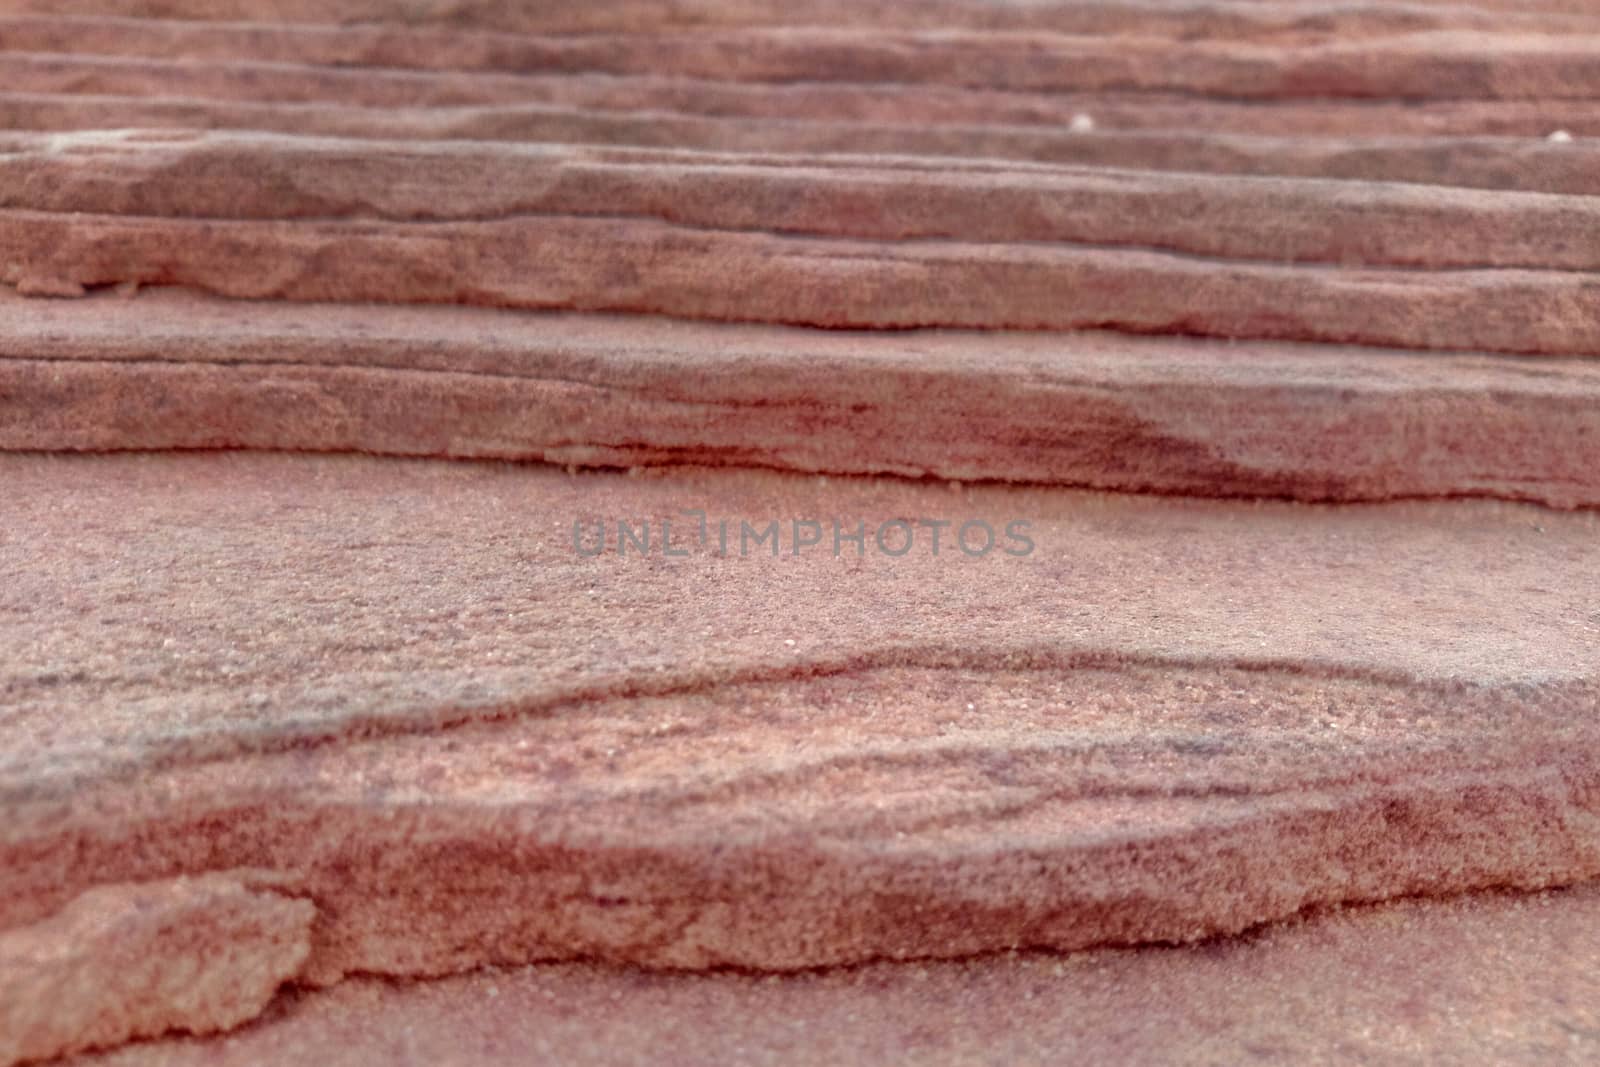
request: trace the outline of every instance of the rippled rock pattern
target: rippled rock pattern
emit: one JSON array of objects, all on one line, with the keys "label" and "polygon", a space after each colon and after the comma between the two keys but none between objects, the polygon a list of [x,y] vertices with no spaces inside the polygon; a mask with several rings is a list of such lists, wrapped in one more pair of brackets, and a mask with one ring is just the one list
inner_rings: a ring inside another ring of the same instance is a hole
[{"label": "rippled rock pattern", "polygon": [[0,0],[0,1066],[78,1055],[80,1063],[971,1062],[1594,1062],[1600,1047],[1600,219],[1600,14],[1582,0],[1196,0],[1178,5],[1122,0],[621,0],[587,5],[479,0]]}]

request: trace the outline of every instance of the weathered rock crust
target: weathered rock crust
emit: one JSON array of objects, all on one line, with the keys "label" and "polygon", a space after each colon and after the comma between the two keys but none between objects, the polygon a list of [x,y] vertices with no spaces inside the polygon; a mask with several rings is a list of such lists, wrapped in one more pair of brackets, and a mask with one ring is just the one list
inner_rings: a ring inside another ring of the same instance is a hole
[{"label": "weathered rock crust", "polygon": [[1600,367],[1590,362],[1096,334],[1046,335],[821,332],[603,316],[529,315],[487,310],[263,305],[242,319],[228,302],[159,290],[71,303],[0,297],[0,449],[62,451],[225,449],[355,452],[619,467],[680,464],[760,466],[809,472],[1025,482],[1204,496],[1271,496],[1319,502],[1483,495],[1563,507],[1600,507]]}]

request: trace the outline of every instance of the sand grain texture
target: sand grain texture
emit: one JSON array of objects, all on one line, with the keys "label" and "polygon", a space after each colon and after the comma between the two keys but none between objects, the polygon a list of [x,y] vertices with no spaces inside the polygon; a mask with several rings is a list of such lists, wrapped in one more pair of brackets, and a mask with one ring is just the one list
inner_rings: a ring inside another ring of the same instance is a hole
[{"label": "sand grain texture", "polygon": [[[950,963],[885,964],[778,979],[740,975],[671,976],[578,965],[501,969],[416,985],[354,979],[328,992],[290,998],[258,1025],[219,1041],[171,1040],[85,1061],[110,1066],[288,1063],[311,1056],[337,1066],[415,1060],[438,1063],[519,1064],[542,1057],[579,1065],[693,1064],[706,1058],[759,1065],[806,1062],[820,1056],[842,1064],[894,1061],[957,1065],[1055,1062],[1065,1049],[1090,1061],[1372,1063],[1584,1062],[1600,1051],[1596,1012],[1596,895],[1585,890],[1508,899],[1496,896],[1358,910],[1192,947],[1094,951],[1071,955],[1017,954]],[[595,1017],[609,1019],[596,1041]]]},{"label": "sand grain texture", "polygon": [[1579,0],[1093,2],[634,0],[598,4],[0,0],[0,1063],[751,1063],[1592,1063],[1600,829],[1600,16]]}]

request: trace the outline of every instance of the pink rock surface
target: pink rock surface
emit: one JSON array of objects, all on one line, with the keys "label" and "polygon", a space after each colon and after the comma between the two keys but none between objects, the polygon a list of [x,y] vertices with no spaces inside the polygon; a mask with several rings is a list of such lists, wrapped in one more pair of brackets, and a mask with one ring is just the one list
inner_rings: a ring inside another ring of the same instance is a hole
[{"label": "pink rock surface", "polygon": [[[1582,101],[1440,102],[1425,109],[1385,100],[1310,101],[1287,104],[1200,99],[1164,94],[1026,94],[926,87],[797,85],[732,87],[665,79],[578,75],[526,78],[518,97],[548,101],[487,106],[376,107],[352,105],[374,76],[366,71],[340,78],[327,98],[296,103],[262,102],[213,78],[195,97],[160,92],[184,67],[174,64],[151,82],[152,95],[0,93],[0,114],[12,130],[72,130],[140,128],[230,129],[374,139],[564,142],[741,152],[811,152],[982,157],[1096,163],[1096,154],[1125,146],[1113,164],[1160,167],[1159,159],[1178,157],[1163,169],[1224,171],[1240,137],[1272,136],[1265,153],[1291,162],[1263,164],[1262,172],[1589,192],[1593,179],[1583,166],[1595,150],[1587,143],[1553,146],[1543,139],[1557,128],[1588,139],[1600,132],[1594,109]],[[1378,161],[1341,176],[1340,160],[1374,158]],[[1075,116],[1088,115],[1101,133],[1069,129]],[[1479,158],[1463,169],[1452,158]],[[1399,162],[1382,162],[1399,149]]]},{"label": "pink rock surface", "polygon": [[[1464,503],[1353,509],[1194,502],[708,472],[644,478],[342,458],[169,456],[3,459],[15,506],[7,540],[3,608],[17,653],[6,686],[2,927],[36,923],[103,881],[151,881],[201,869],[266,868],[319,909],[301,982],[327,983],[353,971],[415,976],[542,959],[597,958],[652,966],[790,968],[891,957],[957,956],[1001,948],[1183,940],[1242,929],[1316,905],[1502,886],[1537,888],[1600,875],[1592,825],[1600,780],[1594,669],[1596,516]],[[940,519],[1029,522],[1034,554],[912,554],[733,553],[580,556],[572,522],[663,520],[693,506],[736,521]],[[1139,578],[1181,565],[1183,582]]]},{"label": "pink rock surface", "polygon": [[267,305],[240,317],[237,304],[154,289],[131,299],[110,293],[81,303],[0,298],[0,448],[84,450],[243,448],[540,460],[563,464],[625,466],[683,463],[766,466],[816,472],[1054,483],[1107,489],[1348,501],[1481,495],[1567,507],[1600,505],[1600,368],[1587,362],[1093,334],[845,333],[615,317],[522,314],[483,310]]},{"label": "pink rock surface", "polygon": [[571,217],[440,223],[195,220],[0,211],[0,237],[14,252],[0,267],[0,280],[31,296],[78,296],[88,287],[125,284],[178,284],[233,298],[314,301],[457,303],[535,309],[656,313],[694,319],[882,329],[924,327],[1049,329],[1114,327],[1123,331],[1557,355],[1588,355],[1600,324],[1600,294],[1582,273],[1549,270],[1356,268],[1202,259],[1172,253],[1087,246],[938,240],[891,242],[679,227],[663,222]]},{"label": "pink rock surface", "polygon": [[13,140],[0,174],[15,191],[0,197],[0,230],[11,248],[0,277],[26,295],[75,296],[94,285],[180,284],[231,297],[484,304],[546,309],[651,312],[690,318],[847,327],[1117,328],[1128,331],[1562,355],[1589,354],[1600,331],[1600,300],[1587,278],[1600,217],[1588,198],[1397,186],[1353,193],[1347,182],[1170,174],[1137,175],[976,167],[949,175],[919,163],[793,167],[769,159],[719,160],[457,146],[419,148],[166,133]]},{"label": "pink rock surface", "polygon": [[220,220],[381,220],[399,222],[485,222],[555,216],[664,222],[695,230],[848,238],[887,242],[934,239],[986,244],[1050,243],[1155,249],[1229,260],[1381,267],[1592,271],[1600,266],[1600,208],[1591,196],[1512,196],[1470,189],[1383,185],[1355,192],[1348,181],[1130,172],[973,162],[748,156],[583,147],[323,141],[261,134],[149,133],[16,136],[0,143],[0,207],[26,212]]},{"label": "pink rock surface", "polygon": [[658,974],[580,964],[498,969],[422,984],[353,980],[325,993],[289,996],[258,1023],[221,1040],[164,1040],[81,1062],[116,1067],[321,1062],[336,1067],[383,1063],[518,1065],[537,1060],[597,1066],[718,1062],[769,1065],[816,1063],[949,1065],[1078,1062],[1141,1064],[1299,1063],[1320,1065],[1431,1064],[1584,1064],[1600,1056],[1600,903],[1593,888],[1525,897],[1488,896],[1346,911],[1191,947],[1093,951],[1071,955],[1017,954],[946,963],[880,964],[792,976]]},{"label": "pink rock surface", "polygon": [[[482,72],[532,70],[762,83],[929,84],[1024,92],[1153,92],[1280,101],[1324,97],[1472,100],[1588,100],[1600,86],[1590,58],[1600,32],[1598,21],[1579,35],[1441,32],[1294,46],[1112,35],[1081,36],[925,30],[861,30],[829,26],[730,29],[706,28],[693,33],[624,32],[495,38],[355,29],[254,33],[233,58],[258,59],[264,50],[295,53],[294,58],[324,64],[352,61],[371,66]],[[15,52],[0,59],[19,91],[60,91],[65,88],[123,92],[128,84],[144,86],[161,73],[160,61]],[[446,79],[382,78],[367,91],[426,87],[426,97],[394,99],[393,103],[466,104],[508,102],[519,79],[505,75]],[[314,99],[330,77],[314,69],[269,71],[257,91],[268,98]],[[231,80],[223,70],[196,66],[176,75],[178,85],[200,78]]]},{"label": "pink rock surface", "polygon": [[633,0],[604,4],[0,0],[0,754],[0,1064],[188,1031],[111,1054],[122,1062],[568,1062],[949,1062],[1586,1062],[1596,1057],[1594,904],[1600,877],[1600,483],[1596,12],[1580,0],[1370,3]]},{"label": "pink rock surface", "polygon": [[181,1029],[199,1034],[227,1029],[256,1016],[288,978],[297,973],[309,951],[309,931],[315,909],[309,902],[287,899],[248,885],[253,879],[211,874],[144,885],[101,885],[82,894],[56,915],[35,924],[0,930],[0,1063],[9,1064]]},{"label": "pink rock surface", "polygon": [[[1154,5],[1123,0],[1057,0],[1035,4],[999,4],[975,0],[935,0],[910,9],[891,0],[691,0],[625,0],[585,7],[545,4],[500,4],[488,0],[414,4],[399,12],[381,0],[274,0],[269,4],[222,0],[6,0],[0,12],[33,16],[16,20],[26,26],[73,26],[91,41],[111,38],[127,17],[156,18],[158,39],[199,37],[212,40],[244,39],[260,47],[277,23],[290,32],[309,22],[312,31],[347,26],[402,33],[415,26],[438,26],[452,31],[574,34],[627,30],[676,31],[787,25],[925,29],[931,27],[1190,38],[1284,38],[1290,40],[1323,40],[1439,29],[1491,29],[1515,32],[1594,29],[1599,21],[1581,0],[1479,0],[1467,6],[1458,0],[1418,0],[1402,8],[1359,0],[1330,3],[1261,3],[1254,0],[1217,0],[1181,5]],[[249,29],[217,24],[248,19]],[[198,20],[198,26],[174,25],[172,20]]]}]

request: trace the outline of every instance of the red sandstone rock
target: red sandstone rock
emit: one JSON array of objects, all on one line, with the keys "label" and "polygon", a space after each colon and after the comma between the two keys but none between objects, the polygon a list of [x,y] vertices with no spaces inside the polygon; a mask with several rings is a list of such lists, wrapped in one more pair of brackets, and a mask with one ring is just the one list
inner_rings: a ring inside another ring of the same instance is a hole
[{"label": "red sandstone rock", "polygon": [[665,222],[560,216],[430,224],[353,221],[245,221],[66,215],[12,209],[0,213],[0,241],[13,251],[0,266],[0,279],[28,296],[80,296],[88,286],[177,283],[232,298],[453,303],[545,309],[669,314],[685,318],[864,328],[948,327],[1041,329],[1114,328],[1126,331],[1555,355],[1587,355],[1600,331],[1600,291],[1580,273],[1550,270],[1357,268],[1201,258],[1165,252],[1072,245],[934,240],[897,242],[679,227]]},{"label": "red sandstone rock", "polygon": [[314,906],[247,887],[251,879],[216,874],[143,885],[101,885],[80,895],[54,916],[33,924],[0,931],[0,1063],[8,1064],[159,1034],[175,1028],[197,1033],[228,1029],[257,1015],[285,980],[297,973],[307,957]]},{"label": "red sandstone rock", "polygon": [[313,1059],[330,1067],[412,1062],[518,1066],[536,1060],[582,1065],[737,1063],[771,1065],[816,1063],[954,1065],[1080,1062],[1134,1064],[1289,1062],[1304,1064],[1585,1064],[1600,1056],[1600,901],[1589,889],[1516,898],[1491,896],[1353,910],[1195,946],[1092,951],[1067,956],[1016,954],[949,963],[881,964],[793,976],[653,974],[581,964],[495,969],[419,985],[355,979],[324,993],[292,995],[264,1021],[224,1040],[166,1040],[83,1061],[107,1067],[286,1064]]},{"label": "red sandstone rock", "polygon": [[[672,80],[574,76],[527,80],[525,95],[551,98],[551,103],[379,109],[343,103],[366,79],[348,78],[335,98],[293,105],[203,98],[0,92],[0,114],[12,130],[75,130],[144,127],[199,129],[222,128],[345,137],[573,142],[746,152],[875,153],[1095,162],[1094,146],[1114,134],[1144,134],[1150,144],[1112,162],[1150,167],[1205,131],[1225,135],[1223,154],[1239,135],[1333,139],[1274,145],[1277,154],[1311,157],[1282,173],[1337,176],[1315,162],[1328,153],[1382,154],[1395,137],[1407,136],[1405,169],[1356,172],[1353,177],[1454,181],[1452,155],[1487,153],[1459,184],[1543,188],[1543,168],[1552,168],[1566,183],[1586,180],[1571,174],[1594,150],[1583,142],[1557,148],[1540,142],[1555,128],[1587,138],[1600,134],[1600,121],[1587,103],[1570,101],[1437,103],[1424,109],[1383,100],[1240,103],[1149,94],[1016,94],[883,86],[709,86]],[[1069,129],[1076,115],[1088,115],[1102,135]],[[1186,162],[1206,155],[1204,139],[1177,169],[1218,169]],[[1497,138],[1488,144],[1454,144],[1452,138]],[[659,110],[669,101],[691,112]]]},{"label": "red sandstone rock", "polygon": [[[1593,1059],[1593,890],[1600,873],[1600,554],[1593,355],[1597,355],[1594,12],[1578,0],[1372,4],[749,0],[552,4],[129,0],[0,4],[0,407],[0,1063],[259,1019],[239,1036],[127,1047],[124,1061],[441,1061],[459,1042],[477,1058],[608,1063],[661,1054],[672,1027],[723,1059],[1018,1060],[1363,1062]],[[1347,506],[1095,495],[1062,485],[1206,496],[1282,496]],[[627,1025],[577,1042],[561,1017],[600,1005]],[[1032,551],[965,552],[974,519]],[[176,449],[379,452],[372,456],[170,454]],[[1397,898],[1428,899],[1300,921],[1302,914]],[[731,966],[775,975],[652,975]],[[574,464],[428,462],[399,455]]]},{"label": "red sandstone rock", "polygon": [[[917,31],[788,26],[776,29],[707,29],[691,34],[636,32],[493,38],[318,29],[248,46],[247,58],[259,57],[262,44],[320,64],[347,62],[354,53],[365,66],[474,71],[475,77],[421,78],[395,73],[368,80],[368,91],[399,93],[393,104],[506,103],[520,79],[487,72],[533,70],[782,84],[795,81],[949,85],[1005,91],[1062,92],[1161,92],[1235,98],[1383,97],[1422,100],[1589,99],[1600,87],[1591,60],[1600,22],[1581,35],[1444,32],[1290,47],[1220,41],[1177,41],[1128,36],[1023,35],[949,30]],[[0,68],[19,90],[120,92],[164,77],[178,87],[231,78],[225,68],[194,64],[173,72],[158,60],[0,52]],[[254,90],[269,99],[315,99],[337,76],[313,68],[264,70]]]},{"label": "red sandstone rock", "polygon": [[[543,3],[502,4],[486,0],[411,4],[401,14],[381,0],[273,0],[268,4],[238,0],[5,0],[0,12],[33,14],[10,22],[33,44],[52,27],[74,28],[91,42],[114,38],[125,23],[112,15],[162,19],[152,31],[135,24],[132,33],[146,48],[151,33],[163,48],[172,40],[243,41],[253,48],[267,49],[275,23],[292,32],[298,22],[329,31],[341,25],[406,30],[438,24],[453,31],[574,34],[625,30],[694,31],[723,27],[788,25],[918,29],[937,27],[1105,35],[1119,33],[1180,39],[1265,37],[1292,40],[1333,40],[1436,29],[1519,31],[1593,29],[1598,21],[1582,0],[1477,0],[1468,6],[1457,0],[1417,0],[1403,8],[1363,0],[1310,4],[1217,0],[1181,5],[1154,5],[1123,0],[1057,0],[1034,4],[998,4],[975,0],[934,0],[911,9],[892,0],[626,0],[582,7]],[[43,39],[95,51],[94,46],[56,36]],[[249,28],[218,26],[217,22],[249,20]],[[196,25],[172,24],[174,20],[200,20]]]},{"label": "red sandstone rock", "polygon": [[[264,867],[319,909],[302,981],[330,982],[351,971],[431,975],[483,964],[580,957],[655,965],[790,968],[889,957],[958,956],[1002,947],[1180,940],[1239,930],[1313,905],[1507,885],[1536,888],[1600,875],[1600,849],[1587,829],[1600,789],[1593,644],[1595,517],[1466,504],[1346,510],[1092,497],[1057,491],[896,486],[729,473],[645,478],[311,457],[12,458],[2,461],[14,502],[3,589],[16,658],[7,688],[2,927],[39,922],[97,883],[164,879],[201,868]],[[733,521],[813,516],[876,529],[894,517],[1031,523],[1032,555],[932,553],[928,538],[906,556],[779,552],[685,548],[686,558],[577,554],[572,522],[670,520],[692,506]],[[1184,582],[1139,581],[1181,560]]]},{"label": "red sandstone rock", "polygon": [[444,147],[422,149],[158,133],[17,140],[0,172],[15,191],[0,197],[0,228],[11,248],[0,275],[26,295],[73,295],[92,285],[178,283],[234,297],[498,304],[532,308],[656,312],[687,317],[849,327],[1117,328],[1134,331],[1568,355],[1589,353],[1600,330],[1600,300],[1581,273],[1595,266],[1588,233],[1600,227],[1588,198],[1392,186],[1358,192],[1346,182],[1099,173],[976,166],[945,175],[917,163],[786,166],[775,160]]},{"label": "red sandstone rock", "polygon": [[1157,249],[1230,260],[1382,267],[1592,271],[1600,267],[1600,206],[1588,196],[1513,196],[1476,190],[1301,180],[949,162],[716,155],[600,148],[398,144],[216,134],[145,133],[8,138],[0,172],[0,207],[25,212],[221,220],[381,220],[399,222],[490,222],[549,216],[659,221],[695,230],[854,238],[885,242],[938,239],[989,244],[1047,243]]},{"label": "red sandstone rock", "polygon": [[455,309],[264,305],[242,319],[234,304],[156,291],[75,302],[0,299],[0,445],[15,450],[107,450],[222,447],[538,460],[586,465],[742,464],[821,472],[1056,483],[1110,489],[1336,500],[1485,495],[1567,507],[1600,505],[1600,370],[1586,363],[1111,335],[864,334]]}]

